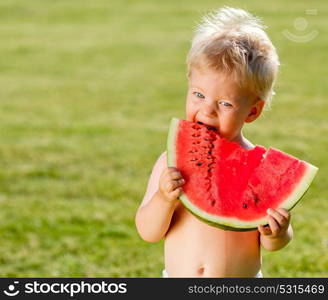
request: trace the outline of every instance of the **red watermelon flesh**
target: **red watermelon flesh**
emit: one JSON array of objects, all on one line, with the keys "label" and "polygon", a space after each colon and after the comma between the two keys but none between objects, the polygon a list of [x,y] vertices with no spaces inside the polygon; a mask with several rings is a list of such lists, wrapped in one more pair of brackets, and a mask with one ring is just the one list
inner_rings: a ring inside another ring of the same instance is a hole
[{"label": "red watermelon flesh", "polygon": [[317,168],[288,154],[273,148],[266,149],[261,146],[256,146],[252,149],[245,149],[235,142],[230,142],[220,137],[215,129],[202,124],[176,119],[172,119],[168,140],[168,166],[175,166],[181,173],[186,182],[183,187],[183,193],[180,197],[183,204],[196,216],[213,225],[232,230],[255,230],[258,224],[267,224],[267,208],[280,208],[291,209],[305,193],[317,172]]}]

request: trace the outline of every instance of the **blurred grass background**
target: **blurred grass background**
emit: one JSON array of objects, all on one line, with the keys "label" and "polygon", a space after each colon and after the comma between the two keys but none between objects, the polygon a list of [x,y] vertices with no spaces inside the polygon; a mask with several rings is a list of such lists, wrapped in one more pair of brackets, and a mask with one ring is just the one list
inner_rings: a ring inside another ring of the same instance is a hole
[{"label": "blurred grass background", "polygon": [[[306,196],[293,212],[294,241],[279,252],[263,251],[263,272],[265,276],[280,277],[307,277],[328,276],[327,165],[328,134],[327,111],[327,62],[328,58],[327,17],[328,8],[326,1],[276,1],[269,3],[254,1],[175,1],[51,0],[22,1],[18,0],[1,0],[0,5],[0,95],[1,99],[0,120],[1,141],[0,152],[0,274],[4,277],[86,277],[160,277],[163,266],[163,243],[149,244],[141,240],[135,229],[134,216],[143,196],[151,169],[158,156],[165,148],[168,125],[172,116],[184,118],[185,96],[186,92],[185,57],[190,45],[193,28],[203,14],[223,5],[241,7],[261,17],[268,28],[268,32],[279,53],[282,65],[272,109],[253,124],[246,126],[244,133],[254,143],[279,148],[312,163],[321,169]],[[298,35],[317,30],[319,35],[307,43],[297,43],[289,40],[281,33],[285,28]],[[293,21],[304,16],[309,23],[304,33],[295,30]],[[317,9],[317,15],[305,15],[306,9]]]}]

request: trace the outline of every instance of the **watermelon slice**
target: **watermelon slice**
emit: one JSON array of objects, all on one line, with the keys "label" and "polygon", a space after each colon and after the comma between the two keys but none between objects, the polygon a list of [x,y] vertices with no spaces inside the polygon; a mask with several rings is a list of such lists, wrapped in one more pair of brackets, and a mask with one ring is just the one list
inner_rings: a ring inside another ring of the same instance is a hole
[{"label": "watermelon slice", "polygon": [[268,224],[266,212],[268,208],[276,209],[283,208],[289,210],[295,206],[308,189],[318,169],[312,165],[274,148],[267,149],[258,145],[251,149],[245,149],[235,142],[230,142],[219,136],[215,129],[206,125],[173,118],[169,130],[167,146],[168,166],[178,168],[186,182],[183,186],[183,191],[180,198],[185,207],[202,220],[210,224],[224,229],[241,231],[257,229],[257,224]]}]

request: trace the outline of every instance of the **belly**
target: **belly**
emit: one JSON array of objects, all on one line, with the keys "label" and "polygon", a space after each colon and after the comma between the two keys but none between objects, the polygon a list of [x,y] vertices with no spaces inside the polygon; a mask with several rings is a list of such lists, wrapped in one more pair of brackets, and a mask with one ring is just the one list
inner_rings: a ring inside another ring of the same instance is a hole
[{"label": "belly", "polygon": [[170,228],[166,236],[164,249],[165,255],[165,267],[169,277],[255,277],[261,266],[261,260],[259,238],[258,230],[243,232],[225,231],[207,224],[197,219],[180,204],[177,208],[173,216]]}]

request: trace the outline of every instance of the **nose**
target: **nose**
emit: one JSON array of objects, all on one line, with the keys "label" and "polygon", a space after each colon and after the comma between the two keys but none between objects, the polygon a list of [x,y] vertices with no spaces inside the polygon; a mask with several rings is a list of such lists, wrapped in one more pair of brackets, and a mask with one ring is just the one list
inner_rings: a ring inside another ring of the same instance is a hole
[{"label": "nose", "polygon": [[204,116],[209,117],[211,117],[216,116],[217,112],[216,111],[216,103],[215,101],[207,100],[206,102],[205,100],[201,109]]}]

